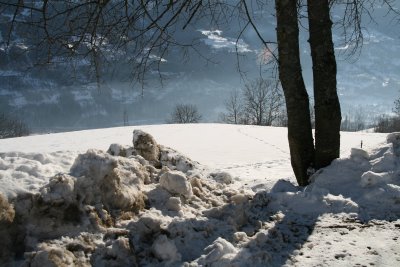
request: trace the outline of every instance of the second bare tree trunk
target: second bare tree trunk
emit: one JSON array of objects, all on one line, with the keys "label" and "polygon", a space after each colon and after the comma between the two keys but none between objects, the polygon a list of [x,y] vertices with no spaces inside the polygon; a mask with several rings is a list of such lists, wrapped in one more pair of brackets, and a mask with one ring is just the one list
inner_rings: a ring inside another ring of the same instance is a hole
[{"label": "second bare tree trunk", "polygon": [[279,75],[284,93],[286,102],[288,121],[288,136],[292,167],[294,171],[298,184],[301,186],[307,185],[309,176],[308,169],[313,166],[314,158],[314,149],[311,126],[308,95],[305,86],[301,70],[299,50],[299,35],[297,9],[297,1],[293,0],[276,0],[277,22],[277,31],[279,62]]},{"label": "second bare tree trunk", "polygon": [[329,0],[308,0],[308,13],[311,54],[313,65],[313,78],[315,109],[315,167],[318,169],[329,165],[334,159],[339,157],[340,147],[340,134],[341,114],[340,105],[337,93],[336,73],[337,73],[335,56],[331,30],[332,24],[330,17],[329,4]]}]

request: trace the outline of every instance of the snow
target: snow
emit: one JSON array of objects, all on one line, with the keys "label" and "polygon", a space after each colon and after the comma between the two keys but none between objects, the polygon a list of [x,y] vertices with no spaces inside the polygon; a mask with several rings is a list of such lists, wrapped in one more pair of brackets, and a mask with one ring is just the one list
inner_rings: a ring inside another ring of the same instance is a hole
[{"label": "snow", "polygon": [[[0,264],[6,263],[39,265],[120,266],[136,265],[144,266],[398,266],[400,262],[399,226],[400,222],[400,133],[380,134],[363,132],[353,133],[341,133],[341,158],[336,160],[329,166],[316,172],[307,187],[297,187],[291,169],[285,128],[207,124],[161,125],[124,127],[34,136],[0,140]],[[27,253],[18,256],[12,253],[21,249]]]},{"label": "snow", "polygon": [[189,199],[192,195],[192,190],[190,182],[188,181],[183,173],[178,171],[167,171],[167,172],[161,175],[160,178],[160,186],[165,189],[169,192],[173,194],[175,193],[183,196]]}]

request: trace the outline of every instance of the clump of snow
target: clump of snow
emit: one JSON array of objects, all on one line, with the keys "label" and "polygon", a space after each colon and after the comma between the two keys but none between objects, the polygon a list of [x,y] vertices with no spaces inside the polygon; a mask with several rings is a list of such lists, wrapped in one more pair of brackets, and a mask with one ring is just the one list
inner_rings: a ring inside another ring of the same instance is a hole
[{"label": "clump of snow", "polygon": [[74,194],[74,191],[76,180],[75,178],[66,174],[58,174],[50,179],[49,183],[40,190],[41,199],[46,203],[53,203],[57,205],[60,205],[65,203],[70,204],[74,203],[76,200],[76,194]]},{"label": "clump of snow", "polygon": [[192,196],[192,188],[190,183],[185,176],[185,174],[179,171],[167,171],[161,175],[160,180],[160,185],[164,188],[171,193],[176,194],[182,195],[188,199]]},{"label": "clump of snow", "polygon": [[114,143],[113,145],[112,143],[107,151],[107,153],[108,153],[114,156],[130,157],[130,156],[134,155],[134,150],[133,148],[128,146],[124,146],[119,144]]},{"label": "clump of snow", "polygon": [[400,155],[400,132],[396,132],[388,134],[387,138],[387,142],[392,144],[393,146],[394,154],[399,157]]},{"label": "clump of snow", "polygon": [[391,180],[391,174],[386,172],[380,173],[376,173],[372,171],[367,171],[361,175],[361,179],[360,184],[362,187],[369,187],[374,186],[380,183],[389,183]]},{"label": "clump of snow", "polygon": [[358,158],[367,159],[369,158],[369,156],[368,152],[362,149],[358,148],[351,148],[351,155],[349,155],[353,158],[357,158],[358,156]]},{"label": "clump of snow", "polygon": [[69,251],[64,248],[60,248],[56,245],[50,245],[45,243],[39,246],[39,251],[31,256],[30,262],[30,266],[72,266],[78,263],[76,258],[73,253]]},{"label": "clump of snow", "polygon": [[272,193],[286,192],[293,192],[293,193],[298,191],[298,188],[291,183],[291,182],[287,180],[279,179],[274,185],[271,190]]},{"label": "clump of snow", "polygon": [[5,223],[12,223],[14,219],[15,215],[15,212],[13,207],[4,196],[0,193],[0,224]]},{"label": "clump of snow", "polygon": [[107,240],[104,245],[96,249],[91,259],[91,266],[137,266],[137,261],[135,255],[133,254],[134,250],[129,241],[129,237],[120,236],[115,239]]},{"label": "clump of snow", "polygon": [[114,157],[101,151],[95,150],[89,150],[87,153],[79,155],[71,169],[71,174],[77,177],[77,193],[81,196],[83,203],[94,205],[103,205],[109,210],[113,209],[128,210],[141,210],[144,206],[144,201],[145,197],[141,191],[141,188],[146,180],[149,180],[149,175],[145,167],[133,158]]},{"label": "clump of snow", "polygon": [[156,162],[158,162],[160,158],[160,152],[159,147],[155,140],[151,135],[140,130],[134,130],[133,135],[133,145],[136,152],[144,158],[149,161]]},{"label": "clump of snow", "polygon": [[220,183],[227,184],[231,184],[233,181],[233,179],[231,175],[227,172],[215,172],[217,173],[212,173],[210,174],[212,178],[216,181]]},{"label": "clump of snow", "polygon": [[232,259],[234,259],[238,251],[231,243],[223,238],[219,237],[209,246],[204,249],[206,255],[202,256],[198,261],[199,265],[204,266],[230,266]]},{"label": "clump of snow", "polygon": [[178,252],[175,244],[174,241],[168,239],[166,235],[160,235],[154,242],[152,246],[152,250],[155,256],[159,259],[163,261],[173,262],[181,260],[181,256]]},{"label": "clump of snow", "polygon": [[167,200],[166,205],[166,207],[170,210],[174,211],[178,211],[181,210],[181,199],[178,197],[171,197]]},{"label": "clump of snow", "polygon": [[14,230],[12,226],[15,216],[15,211],[13,205],[8,202],[7,198],[0,193],[0,265],[5,263],[3,261],[12,258],[14,253],[13,248],[13,237],[12,237]]},{"label": "clump of snow", "polygon": [[199,167],[198,164],[190,160],[190,159],[183,155],[177,152],[172,149],[162,146],[160,146],[160,154],[161,152],[160,158],[162,165],[167,167],[173,170],[177,170],[186,173],[191,171],[194,169]]}]

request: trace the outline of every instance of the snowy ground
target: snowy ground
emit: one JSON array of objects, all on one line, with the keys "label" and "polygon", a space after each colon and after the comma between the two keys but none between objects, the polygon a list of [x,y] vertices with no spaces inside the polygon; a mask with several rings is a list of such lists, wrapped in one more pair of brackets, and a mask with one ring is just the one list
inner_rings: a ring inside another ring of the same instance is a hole
[{"label": "snowy ground", "polygon": [[[207,124],[189,125],[161,125],[125,127],[43,135],[12,139],[0,140],[0,191],[9,201],[0,201],[0,228],[1,246],[12,248],[13,240],[23,240],[15,246],[31,252],[24,255],[20,252],[11,256],[9,251],[0,251],[0,258],[12,257],[15,264],[37,264],[114,265],[230,266],[400,266],[400,246],[399,242],[400,214],[399,142],[394,134],[387,143],[386,134],[364,133],[342,133],[341,152],[342,158],[314,176],[312,184],[306,188],[297,188],[290,165],[285,128]],[[140,129],[152,135],[160,146],[161,160],[146,160],[138,144],[132,150],[132,133],[134,129]],[[115,146],[107,153],[93,150],[79,157],[77,155],[93,148],[106,151],[113,142],[124,146]],[[123,157],[110,156],[120,153]],[[362,141],[364,150],[359,149]]]}]

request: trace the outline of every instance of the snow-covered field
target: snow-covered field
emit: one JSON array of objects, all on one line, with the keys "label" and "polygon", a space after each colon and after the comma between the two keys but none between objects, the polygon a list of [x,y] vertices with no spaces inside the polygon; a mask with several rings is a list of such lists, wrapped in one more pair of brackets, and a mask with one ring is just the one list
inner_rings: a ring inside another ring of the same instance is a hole
[{"label": "snow-covered field", "polygon": [[[190,125],[157,125],[113,128],[33,136],[20,138],[0,140],[0,202],[0,265],[7,262],[16,265],[71,266],[104,265],[123,266],[133,265],[146,266],[353,266],[400,266],[400,245],[398,241],[400,224],[400,135],[391,135],[387,143],[386,134],[364,133],[341,133],[341,158],[312,177],[313,182],[306,188],[296,187],[291,167],[285,128],[212,124],[194,124]],[[132,131],[139,129],[152,135],[157,143],[140,131],[136,131],[136,143],[132,149]]]}]

